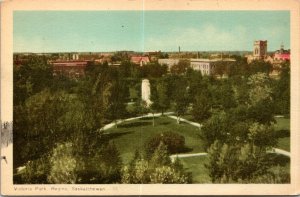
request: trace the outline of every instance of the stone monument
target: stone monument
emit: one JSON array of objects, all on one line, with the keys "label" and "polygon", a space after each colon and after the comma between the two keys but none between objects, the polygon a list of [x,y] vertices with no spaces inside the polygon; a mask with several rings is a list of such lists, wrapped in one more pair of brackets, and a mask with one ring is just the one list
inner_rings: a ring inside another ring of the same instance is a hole
[{"label": "stone monument", "polygon": [[146,102],[146,106],[149,107],[151,104],[152,103],[150,99],[151,93],[150,87],[150,83],[148,79],[143,79],[142,82],[141,88],[141,92],[142,100]]}]

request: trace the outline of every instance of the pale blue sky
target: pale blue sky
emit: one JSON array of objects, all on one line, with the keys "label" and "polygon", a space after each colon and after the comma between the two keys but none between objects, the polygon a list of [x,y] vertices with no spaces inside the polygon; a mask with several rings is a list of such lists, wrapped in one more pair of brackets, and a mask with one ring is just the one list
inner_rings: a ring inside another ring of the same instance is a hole
[{"label": "pale blue sky", "polygon": [[290,15],[288,11],[144,11],[146,12],[138,11],[14,11],[14,52],[58,52],[83,51],[87,52],[102,51],[130,50],[139,51],[177,51],[179,45],[183,51],[237,50],[252,50],[253,40],[268,40],[268,51],[277,50],[282,42],[288,49],[290,46]]}]

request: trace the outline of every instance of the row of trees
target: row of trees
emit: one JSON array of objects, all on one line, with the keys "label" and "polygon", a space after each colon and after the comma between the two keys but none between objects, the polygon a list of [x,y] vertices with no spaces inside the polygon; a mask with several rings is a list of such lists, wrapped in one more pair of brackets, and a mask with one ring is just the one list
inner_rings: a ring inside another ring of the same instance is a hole
[{"label": "row of trees", "polygon": [[[153,103],[150,110],[153,112],[164,112],[172,108],[177,114],[179,123],[180,117],[188,111],[192,113],[195,120],[204,124],[200,134],[207,143],[207,149],[218,140],[216,147],[222,147],[226,144],[235,144],[237,150],[242,150],[242,145],[248,143],[250,147],[260,147],[257,141],[263,143],[264,150],[275,144],[274,138],[270,136],[274,113],[289,114],[289,64],[283,65],[280,80],[273,80],[269,78],[267,69],[262,70],[250,65],[253,75],[236,74],[232,74],[228,79],[218,80],[194,71],[183,66],[168,74],[166,67],[155,64],[151,64],[141,67],[124,61],[119,68],[110,67],[106,64],[91,64],[87,67],[85,79],[74,80],[63,77],[53,78],[51,65],[47,65],[47,58],[34,56],[25,64],[14,68],[14,169],[25,164],[28,171],[37,172],[32,177],[28,172],[18,181],[30,183],[36,180],[40,182],[56,182],[60,180],[55,174],[59,175],[59,169],[65,167],[76,173],[76,177],[71,176],[70,182],[87,183],[99,182],[103,183],[116,182],[124,179],[121,171],[122,167],[118,152],[116,149],[99,129],[106,123],[121,119],[129,115],[126,105],[129,95],[129,86],[139,89],[140,79],[145,76],[151,80],[151,99]],[[183,173],[167,162],[158,167],[162,173]],[[149,109],[143,107],[142,102],[136,102],[131,115],[147,113]],[[251,143],[251,128],[264,130],[256,136],[255,143]],[[156,168],[151,168],[146,176],[155,177]],[[59,157],[66,158],[67,163],[55,163]],[[151,167],[148,156],[135,161],[138,162],[146,160]],[[245,66],[240,66],[236,70],[243,70]],[[107,161],[105,156],[115,158]],[[183,180],[174,178],[171,182],[175,180],[179,181]],[[96,169],[88,165],[96,165]],[[147,181],[154,182],[149,177]],[[240,61],[236,64],[244,65]],[[135,182],[130,178],[129,182]]]},{"label": "row of trees", "polygon": [[[20,175],[15,170],[14,183],[115,183],[126,182],[123,178],[123,165],[118,151],[113,143],[100,129],[104,124],[127,116],[126,101],[128,94],[128,86],[125,82],[129,80],[122,72],[122,66],[118,68],[110,67],[106,64],[96,65],[91,63],[87,69],[85,78],[74,80],[61,76],[54,78],[52,74],[52,69],[44,57],[32,57],[26,64],[14,67],[14,136],[14,169],[25,165],[25,169]],[[147,170],[151,175],[151,182],[166,182],[171,183],[188,181],[183,173],[183,169],[175,168],[169,161],[160,166],[153,166]],[[147,151],[152,152],[165,150],[166,144]],[[166,180],[159,177],[164,172],[166,177],[177,176]],[[165,158],[169,158],[169,153],[166,151]],[[154,154],[156,159],[161,157]]]}]

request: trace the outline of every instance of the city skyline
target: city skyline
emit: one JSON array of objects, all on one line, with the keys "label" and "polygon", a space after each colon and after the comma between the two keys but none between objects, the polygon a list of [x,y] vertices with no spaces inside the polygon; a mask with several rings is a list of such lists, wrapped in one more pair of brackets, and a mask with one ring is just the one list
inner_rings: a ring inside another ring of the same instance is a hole
[{"label": "city skyline", "polygon": [[13,52],[38,52],[42,53],[53,52],[100,52],[129,50],[142,52],[149,51],[178,51],[178,46],[180,46],[182,51],[253,51],[253,40],[268,40],[268,51],[274,51],[280,48],[282,42],[286,48],[290,48],[290,23],[289,18],[291,14],[287,11],[144,11],[146,12],[138,11],[14,11]]}]

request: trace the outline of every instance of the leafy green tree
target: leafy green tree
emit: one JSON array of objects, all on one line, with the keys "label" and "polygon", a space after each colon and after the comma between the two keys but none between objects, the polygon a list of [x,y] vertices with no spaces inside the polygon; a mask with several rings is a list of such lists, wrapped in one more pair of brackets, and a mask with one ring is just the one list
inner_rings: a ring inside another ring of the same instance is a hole
[{"label": "leafy green tree", "polygon": [[256,60],[258,61],[254,61],[249,64],[249,69],[248,73],[254,74],[257,73],[261,72],[262,73],[266,73],[267,75],[272,71],[272,67],[271,63],[263,61],[264,60]]},{"label": "leafy green tree", "polygon": [[78,155],[79,158],[84,158],[82,167],[77,170],[79,179],[77,182],[87,184],[87,183],[94,184],[100,184],[117,183],[121,181],[121,172],[122,164],[119,152],[113,142],[108,143],[104,141],[101,147],[98,146],[99,142],[95,145],[88,147],[87,150]]},{"label": "leafy green tree", "polygon": [[189,60],[184,59],[180,59],[182,60],[179,60],[178,64],[175,65],[171,67],[171,70],[170,70],[172,74],[184,74],[190,66],[190,64]]},{"label": "leafy green tree", "polygon": [[155,135],[146,141],[145,146],[146,158],[151,158],[153,155],[155,151],[161,143],[162,142],[166,145],[168,152],[172,154],[177,153],[184,151],[185,147],[185,138],[181,135],[178,134],[174,132],[163,132],[163,133]]},{"label": "leafy green tree", "polygon": [[49,87],[53,79],[52,66],[47,63],[48,59],[44,56],[37,56],[33,55],[28,57],[27,61],[22,65],[18,66],[14,64],[13,78],[14,84],[13,82],[14,89],[13,93],[14,101],[14,106],[22,103],[30,96],[43,90],[44,88]]},{"label": "leafy green tree", "polygon": [[163,166],[155,169],[155,170],[151,175],[150,180],[151,178],[151,183],[160,184],[182,184],[189,183],[191,182],[190,177],[186,174],[179,172],[178,172],[173,168],[169,166]]},{"label": "leafy green tree", "polygon": [[266,157],[266,150],[262,150],[261,148],[251,144],[237,144],[233,145],[223,144],[216,140],[210,147],[208,151],[208,155],[209,161],[206,167],[209,171],[210,176],[213,183],[235,183],[239,182],[250,183],[255,179],[265,176],[269,173],[270,163],[267,162]]},{"label": "leafy green tree", "polygon": [[165,145],[163,141],[161,141],[159,145],[155,150],[152,156],[150,161],[150,165],[154,168],[155,168],[159,166],[163,166],[172,164],[171,163],[171,159],[169,157],[168,147]]},{"label": "leafy green tree", "polygon": [[160,110],[162,114],[169,108],[170,104],[169,91],[168,84],[166,80],[160,79],[162,80],[159,80],[154,88],[153,89],[152,87],[153,91],[151,89],[151,101],[153,102],[151,106],[151,107],[154,111],[159,110]]},{"label": "leafy green tree", "polygon": [[25,166],[24,172],[21,172],[21,179],[20,183],[31,184],[44,184],[48,183],[47,180],[47,175],[50,169],[48,158],[44,157],[41,158],[36,160],[28,161]]},{"label": "leafy green tree", "polygon": [[193,104],[192,113],[194,118],[197,122],[201,122],[207,119],[211,116],[212,98],[210,93],[207,89],[203,89],[201,92],[196,95],[195,100]]},{"label": "leafy green tree", "polygon": [[275,112],[279,114],[289,114],[290,112],[290,99],[291,101],[290,94],[290,64],[288,63],[284,63],[286,64],[281,65],[281,71],[279,80],[275,81],[275,83],[273,87],[274,96],[275,108],[276,111]]},{"label": "leafy green tree", "polygon": [[201,126],[200,136],[203,140],[205,142],[204,147],[207,148],[216,140],[220,141],[222,143],[227,143],[231,134],[233,122],[227,114],[223,112],[222,112],[215,115],[214,115],[204,123],[202,127]]},{"label": "leafy green tree", "polygon": [[63,144],[58,144],[56,148],[54,148],[53,152],[50,158],[50,165],[51,167],[50,172],[48,177],[48,181],[51,183],[58,184],[74,184],[78,181],[78,177],[76,171],[76,170],[79,164],[80,166],[80,161],[74,157],[74,150],[73,146],[75,146],[71,143],[67,143]]},{"label": "leafy green tree", "polygon": [[266,101],[264,102],[272,101],[272,90],[270,84],[270,80],[268,76],[264,73],[256,73],[258,74],[251,75],[248,79],[248,85],[250,86],[249,97],[249,101],[250,105],[254,105],[260,102],[261,101]]},{"label": "leafy green tree", "polygon": [[248,84],[250,88],[249,93],[249,118],[255,121],[265,124],[265,123],[269,124],[274,121],[274,103],[273,94],[271,86],[269,77],[264,73],[256,73],[258,74],[251,75],[248,80]]},{"label": "leafy green tree", "polygon": [[174,105],[174,109],[177,116],[177,123],[180,124],[180,117],[185,114],[189,105],[191,100],[190,97],[186,81],[181,78],[180,78],[175,82],[176,89],[174,89],[173,97]]},{"label": "leafy green tree", "polygon": [[144,183],[142,184],[149,183],[191,183],[192,178],[190,174],[185,172],[179,160],[177,160],[172,164],[167,150],[166,144],[165,146],[162,141],[157,148],[154,153],[152,157],[147,160],[143,159],[139,154],[135,155],[129,166],[124,166],[122,170],[122,183]]},{"label": "leafy green tree", "polygon": [[249,141],[255,145],[255,146],[263,148],[268,148],[273,147],[277,144],[277,140],[273,126],[271,126],[260,124],[255,122],[250,125],[248,135]]}]

